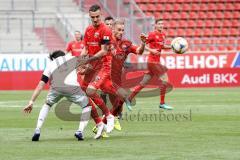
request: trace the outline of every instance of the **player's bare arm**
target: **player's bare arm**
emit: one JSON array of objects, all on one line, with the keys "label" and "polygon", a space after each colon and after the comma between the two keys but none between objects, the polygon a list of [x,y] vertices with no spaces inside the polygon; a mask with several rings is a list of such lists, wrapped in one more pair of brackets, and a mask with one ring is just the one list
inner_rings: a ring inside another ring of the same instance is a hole
[{"label": "player's bare arm", "polygon": [[25,106],[23,110],[25,113],[31,113],[33,106],[34,103],[37,98],[43,89],[45,85],[45,82],[41,80],[38,84],[34,91],[30,100],[28,104],[28,105]]}]

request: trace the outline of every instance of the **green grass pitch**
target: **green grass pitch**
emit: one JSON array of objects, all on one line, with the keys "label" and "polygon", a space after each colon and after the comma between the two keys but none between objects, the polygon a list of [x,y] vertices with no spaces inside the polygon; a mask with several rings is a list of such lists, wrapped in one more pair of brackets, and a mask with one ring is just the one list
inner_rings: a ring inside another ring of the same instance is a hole
[{"label": "green grass pitch", "polygon": [[[3,160],[52,160],[75,160],[79,159],[86,160],[108,160],[112,159],[117,160],[157,160],[164,159],[183,160],[207,159],[212,160],[231,159],[235,160],[240,158],[240,88],[207,88],[205,89],[175,89],[166,96],[166,101],[172,106],[176,108],[172,111],[163,111],[158,109],[159,97],[142,98],[138,97],[136,105],[132,114],[124,109],[124,120],[121,121],[123,129],[121,132],[117,131],[113,131],[107,139],[94,140],[91,130],[94,124],[90,122],[86,129],[85,137],[85,141],[79,143],[73,136],[75,131],[78,127],[79,122],[75,121],[72,122],[59,120],[52,109],[42,129],[40,140],[39,142],[31,142],[31,138],[35,127],[37,118],[40,108],[44,102],[47,92],[43,92],[35,104],[32,114],[28,116],[24,115],[21,111],[22,108],[28,101],[32,91],[0,91],[0,159]],[[80,113],[79,106],[72,106],[72,112]],[[157,119],[150,117],[150,115],[156,115]]]}]

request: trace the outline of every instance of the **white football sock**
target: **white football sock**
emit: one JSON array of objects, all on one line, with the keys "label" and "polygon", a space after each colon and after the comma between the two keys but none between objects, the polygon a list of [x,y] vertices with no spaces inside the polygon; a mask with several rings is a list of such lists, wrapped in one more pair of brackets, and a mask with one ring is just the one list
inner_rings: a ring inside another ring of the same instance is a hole
[{"label": "white football sock", "polygon": [[40,111],[37,123],[37,128],[35,128],[40,130],[43,124],[45,119],[47,116],[50,109],[50,106],[46,104],[45,103],[42,107],[42,109]]},{"label": "white football sock", "polygon": [[83,108],[80,120],[79,129],[77,130],[83,133],[84,130],[87,125],[90,118],[91,112],[91,106],[88,106]]}]

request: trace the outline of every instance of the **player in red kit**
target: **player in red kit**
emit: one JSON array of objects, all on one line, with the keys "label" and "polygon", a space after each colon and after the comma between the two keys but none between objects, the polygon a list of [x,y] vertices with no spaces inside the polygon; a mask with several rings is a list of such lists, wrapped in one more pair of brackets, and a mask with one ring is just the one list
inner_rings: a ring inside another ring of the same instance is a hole
[{"label": "player in red kit", "polygon": [[145,74],[143,78],[143,79],[138,86],[134,87],[134,89],[132,93],[129,98],[129,100],[131,100],[139,93],[141,89],[143,89],[154,76],[156,76],[160,78],[162,82],[159,86],[160,90],[160,103],[159,107],[165,109],[169,109],[169,110],[173,109],[173,108],[165,103],[165,96],[167,87],[168,77],[166,73],[166,67],[160,65],[160,60],[161,50],[164,49],[171,49],[171,47],[165,44],[165,35],[163,32],[163,22],[160,18],[155,21],[155,31],[149,33],[148,36],[146,49],[151,53],[149,53],[147,62],[148,70]]},{"label": "player in red kit", "polygon": [[[83,56],[88,56],[89,58],[100,55],[105,54],[109,51],[108,50],[107,48],[109,44],[112,32],[111,31],[101,20],[101,8],[97,5],[92,5],[89,10],[89,15],[92,22],[92,25],[88,26],[85,32],[84,37],[84,47],[81,54]],[[85,74],[81,84],[82,88],[86,91],[88,95],[94,102],[103,112],[107,119],[107,132],[111,132],[114,126],[114,117],[110,112],[110,111],[99,95],[96,93],[92,93],[89,91],[89,87],[88,87],[90,82],[96,80],[98,76],[97,76],[103,66],[103,62],[107,62],[107,58],[103,58],[97,59],[93,61],[92,60],[89,64],[93,67],[92,68],[91,72]],[[98,132],[101,127],[100,131],[102,128],[103,124],[99,118],[99,117],[96,110],[92,109],[92,116],[94,119],[98,127]],[[100,132],[99,131],[96,136],[101,136]]]},{"label": "player in red kit", "polygon": [[[121,78],[125,60],[130,53],[137,54],[142,54],[144,50],[146,38],[146,36],[142,34],[141,35],[140,37],[142,42],[140,46],[133,45],[132,42],[126,39],[123,39],[124,30],[125,26],[124,20],[118,19],[113,24],[113,38],[112,45],[113,43],[115,49],[112,53],[111,72],[111,76],[112,82],[118,86],[122,86],[122,83]],[[111,111],[111,112],[115,117],[121,114],[123,101],[113,94],[110,94],[109,97],[113,107]],[[121,130],[121,126],[119,122],[118,118],[116,118],[114,127],[118,130]]]},{"label": "player in red kit", "polygon": [[81,35],[80,31],[75,31],[74,37],[75,35],[75,40],[68,43],[67,46],[66,51],[72,54],[72,56],[80,56],[81,52],[84,47],[84,44],[82,40],[81,39]]}]

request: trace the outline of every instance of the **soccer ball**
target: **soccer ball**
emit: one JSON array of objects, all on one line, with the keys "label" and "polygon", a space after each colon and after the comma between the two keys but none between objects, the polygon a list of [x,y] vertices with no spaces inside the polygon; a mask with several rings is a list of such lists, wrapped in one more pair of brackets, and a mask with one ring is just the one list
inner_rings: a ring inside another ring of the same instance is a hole
[{"label": "soccer ball", "polygon": [[187,40],[181,37],[176,37],[178,38],[174,38],[171,43],[172,50],[176,53],[178,54],[182,54],[186,52],[188,48],[188,44]]}]

